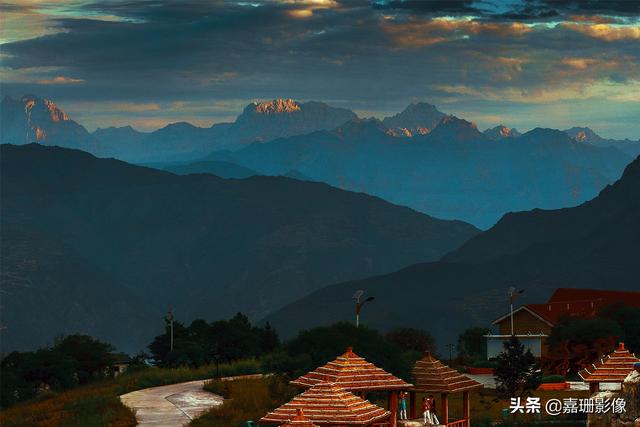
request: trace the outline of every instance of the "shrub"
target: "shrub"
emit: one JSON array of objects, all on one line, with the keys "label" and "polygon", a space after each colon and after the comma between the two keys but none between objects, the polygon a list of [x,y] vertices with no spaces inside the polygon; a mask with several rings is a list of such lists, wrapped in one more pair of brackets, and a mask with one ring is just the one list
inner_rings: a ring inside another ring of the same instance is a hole
[{"label": "shrub", "polygon": [[471,366],[475,368],[496,368],[497,366],[497,362],[489,360],[481,360],[474,362]]},{"label": "shrub", "polygon": [[550,375],[546,376],[543,376],[541,382],[544,383],[561,383],[565,382],[565,378],[561,375]]}]

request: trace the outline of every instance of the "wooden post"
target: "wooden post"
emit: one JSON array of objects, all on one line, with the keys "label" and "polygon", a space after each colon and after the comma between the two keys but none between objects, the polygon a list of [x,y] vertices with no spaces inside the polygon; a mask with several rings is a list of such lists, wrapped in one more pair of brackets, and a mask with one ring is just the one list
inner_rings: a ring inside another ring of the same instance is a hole
[{"label": "wooden post", "polygon": [[446,393],[442,393],[441,396],[441,401],[442,399],[441,406],[442,410],[440,416],[441,414],[440,420],[439,420],[441,425],[445,425],[445,427],[448,423],[448,394]]},{"label": "wooden post", "polygon": [[591,395],[592,395],[599,392],[599,383],[595,382],[590,382],[589,385],[589,390]]},{"label": "wooden post", "polygon": [[391,413],[391,427],[395,427],[397,426],[397,422],[398,400],[398,392],[394,390],[390,392],[389,401],[389,409]]},{"label": "wooden post", "polygon": [[416,392],[414,391],[410,391],[409,398],[410,396],[409,402],[410,408],[409,413],[410,411],[409,418],[411,419],[415,419],[416,417]]},{"label": "wooden post", "polygon": [[469,391],[464,391],[463,394],[463,418],[467,421],[465,422],[466,426],[466,427],[470,427],[470,398]]}]

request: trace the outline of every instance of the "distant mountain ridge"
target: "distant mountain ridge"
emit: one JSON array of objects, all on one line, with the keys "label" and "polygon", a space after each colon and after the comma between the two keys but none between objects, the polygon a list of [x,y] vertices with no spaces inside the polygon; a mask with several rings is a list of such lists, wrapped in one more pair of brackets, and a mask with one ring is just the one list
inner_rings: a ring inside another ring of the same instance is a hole
[{"label": "distant mountain ridge", "polygon": [[622,140],[607,139],[603,138],[590,128],[586,127],[574,127],[563,131],[577,142],[586,143],[601,147],[613,147],[630,155],[635,157],[635,156],[640,155],[640,140],[634,141],[628,139]]},{"label": "distant mountain ridge", "polygon": [[[352,111],[313,101],[301,103],[288,98],[249,103],[234,123],[220,123],[206,129],[184,122],[174,123],[150,133],[139,132],[130,127],[98,129],[92,135],[47,100],[32,100],[38,108],[29,107],[32,97],[18,101],[4,98],[1,121],[10,123],[0,134],[5,142],[25,143],[35,133],[41,143],[79,148],[102,157],[113,157],[146,164],[169,164],[181,173],[195,172],[220,173],[228,177],[247,176],[248,171],[271,176],[285,175],[293,170],[312,181],[324,182],[343,189],[366,192],[441,218],[465,220],[483,228],[491,227],[504,213],[535,208],[554,208],[574,206],[595,196],[601,188],[614,181],[627,163],[640,152],[640,142],[605,140],[587,128],[573,128],[565,131],[537,128],[522,135],[503,125],[480,132],[474,123],[439,111],[435,106],[423,102],[411,104],[400,113],[382,120],[357,117]],[[226,167],[209,167],[204,167],[204,162],[226,162]],[[43,114],[26,114],[30,108]]]},{"label": "distant mountain ridge", "polygon": [[359,288],[377,298],[362,312],[361,323],[385,330],[396,327],[419,326],[434,335],[440,350],[466,327],[475,326],[489,327],[491,321],[509,310],[508,287],[515,286],[526,291],[518,299],[517,304],[545,301],[557,287],[566,287],[637,291],[640,274],[637,252],[640,240],[640,157],[627,166],[619,181],[603,189],[597,197],[577,207],[555,210],[535,210],[505,215],[492,229],[478,235],[437,262],[417,264],[393,273],[329,286],[315,292],[264,318],[287,337],[299,330],[352,318],[352,306],[348,297]]},{"label": "distant mountain ridge", "polygon": [[632,158],[619,150],[576,142],[559,130],[537,128],[520,136],[495,140],[480,132],[474,123],[446,114],[430,133],[409,138],[398,136],[377,119],[354,119],[331,131],[322,131],[250,145],[234,152],[213,153],[207,159],[231,162],[268,175],[281,175],[293,169],[315,180],[353,191],[362,191],[440,218],[464,220],[482,228],[491,227],[504,213],[535,208],[556,208],[574,206],[597,195],[602,188],[616,179],[625,166]]},{"label": "distant mountain ridge", "polygon": [[198,159],[215,150],[226,149],[236,149],[255,141],[263,141],[322,130],[329,130],[357,117],[352,111],[342,108],[335,108],[323,103],[314,101],[299,103],[290,99],[279,99],[249,104],[233,123],[217,123],[208,128],[198,127],[186,122],[173,123],[152,132],[139,132],[130,126],[101,128],[90,134],[85,128],[74,121],[51,101],[31,95],[27,95],[18,100],[5,96],[2,101],[0,111],[0,120],[3,124],[0,134],[0,142],[15,144],[37,143],[81,149],[102,157],[115,157],[126,161],[145,162]]},{"label": "distant mountain ridge", "polygon": [[[427,259],[435,260],[477,234],[477,228],[459,221],[442,221],[371,196],[339,190],[322,183],[308,182],[300,172],[286,171],[296,179],[258,176],[242,179],[224,179],[207,174],[178,176],[165,171],[132,165],[113,159],[100,159],[82,151],[32,144],[0,146],[0,238],[2,245],[1,277],[2,309],[0,336],[4,350],[34,348],[61,333],[86,332],[114,343],[125,351],[137,351],[163,328],[162,315],[172,307],[181,321],[201,317],[211,320],[229,317],[240,310],[255,320],[325,284],[387,272]],[[131,327],[131,333],[122,334],[122,329]],[[38,312],[37,321],[28,319]]]}]

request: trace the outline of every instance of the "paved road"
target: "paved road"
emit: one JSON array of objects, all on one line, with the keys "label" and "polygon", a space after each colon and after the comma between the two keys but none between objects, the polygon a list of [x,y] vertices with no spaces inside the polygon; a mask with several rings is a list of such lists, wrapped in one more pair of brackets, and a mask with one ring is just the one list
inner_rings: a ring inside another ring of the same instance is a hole
[{"label": "paved road", "polygon": [[212,407],[222,405],[223,397],[207,392],[202,389],[204,381],[200,380],[164,386],[154,387],[136,391],[120,396],[121,401],[135,412],[138,426],[149,427],[178,427],[188,424],[191,420]]}]

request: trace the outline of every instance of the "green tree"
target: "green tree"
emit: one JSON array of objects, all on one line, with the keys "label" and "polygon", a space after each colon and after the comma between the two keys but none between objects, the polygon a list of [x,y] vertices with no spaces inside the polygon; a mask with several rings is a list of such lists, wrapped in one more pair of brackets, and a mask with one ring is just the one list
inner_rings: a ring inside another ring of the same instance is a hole
[{"label": "green tree", "polygon": [[405,351],[415,351],[421,353],[423,353],[428,350],[435,354],[435,340],[429,333],[423,330],[411,328],[398,328],[388,332],[386,335],[386,339],[400,348]]},{"label": "green tree", "polygon": [[56,344],[52,349],[69,357],[75,361],[77,378],[80,384],[84,384],[95,378],[101,378],[105,376],[107,372],[107,368],[111,365],[112,359],[111,353],[114,349],[112,345],[95,339],[88,335],[74,334],[65,337]]},{"label": "green tree", "polygon": [[640,308],[621,304],[615,304],[603,308],[600,312],[599,316],[616,322],[620,326],[622,335],[620,339],[624,341],[627,348],[636,353],[640,353]]},{"label": "green tree", "polygon": [[324,326],[302,331],[286,345],[287,351],[293,358],[308,354],[310,364],[304,368],[308,371],[335,359],[339,355],[344,353],[347,347],[351,346],[357,354],[386,370],[405,379],[409,378],[412,365],[419,353],[411,352],[414,357],[406,358],[401,348],[386,340],[378,331],[362,326],[358,328],[350,322],[341,322],[328,326]]},{"label": "green tree", "polygon": [[481,327],[472,327],[465,330],[458,338],[457,346],[458,350],[458,357],[468,360],[482,360],[486,359],[487,353],[487,342],[485,336],[491,331],[487,328]]},{"label": "green tree", "polygon": [[504,343],[504,350],[498,355],[496,360],[497,364],[495,372],[497,385],[496,389],[501,396],[506,398],[523,396],[534,390],[540,385],[542,374],[538,367],[536,360],[530,350],[524,350],[524,346],[516,337],[512,337]]}]

